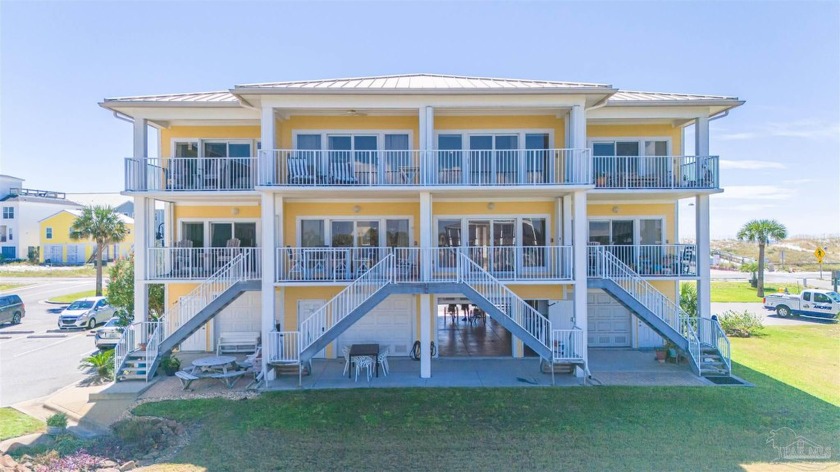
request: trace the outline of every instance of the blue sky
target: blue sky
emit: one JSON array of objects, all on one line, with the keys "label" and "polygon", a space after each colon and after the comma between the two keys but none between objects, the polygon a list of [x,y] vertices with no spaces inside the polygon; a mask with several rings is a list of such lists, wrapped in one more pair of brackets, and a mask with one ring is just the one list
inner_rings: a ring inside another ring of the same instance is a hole
[{"label": "blue sky", "polygon": [[117,192],[123,188],[123,157],[131,153],[131,127],[97,106],[104,97],[227,89],[238,83],[420,72],[609,83],[624,89],[732,95],[748,102],[711,126],[711,154],[721,155],[723,194],[712,197],[712,237],[732,237],[748,219],[771,217],[783,222],[792,234],[840,234],[840,2],[521,2],[501,3],[389,2],[296,3],[238,2],[25,2],[0,0],[0,172],[25,178],[27,187],[73,192]]}]

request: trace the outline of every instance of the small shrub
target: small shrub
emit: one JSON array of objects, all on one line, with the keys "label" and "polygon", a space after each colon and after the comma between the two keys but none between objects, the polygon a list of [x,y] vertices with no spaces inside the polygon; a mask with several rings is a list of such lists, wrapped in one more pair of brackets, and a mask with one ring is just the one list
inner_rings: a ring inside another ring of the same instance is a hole
[{"label": "small shrub", "polygon": [[680,308],[691,317],[697,317],[698,315],[697,292],[694,284],[690,283],[682,283],[680,286]]},{"label": "small shrub", "polygon": [[114,362],[114,351],[111,350],[99,352],[90,356],[86,357],[80,362],[79,369],[85,370],[87,369],[91,370],[95,381],[101,382],[113,380],[115,367]]},{"label": "small shrub", "polygon": [[181,362],[177,357],[171,356],[166,356],[161,359],[160,364],[161,369],[168,375],[172,375],[179,370],[181,366]]},{"label": "small shrub", "polygon": [[153,450],[165,449],[180,435],[184,434],[183,428],[175,421],[158,418],[133,417],[125,419],[113,424],[112,429],[116,438],[123,443],[124,448],[132,451],[137,454],[146,454]]},{"label": "small shrub", "polygon": [[729,310],[718,316],[718,320],[722,328],[727,336],[738,337],[747,337],[760,335],[764,327],[762,320],[758,315],[746,311],[738,312]]},{"label": "small shrub", "polygon": [[60,412],[54,414],[47,418],[46,422],[47,426],[66,428],[67,427],[68,419],[65,413]]}]

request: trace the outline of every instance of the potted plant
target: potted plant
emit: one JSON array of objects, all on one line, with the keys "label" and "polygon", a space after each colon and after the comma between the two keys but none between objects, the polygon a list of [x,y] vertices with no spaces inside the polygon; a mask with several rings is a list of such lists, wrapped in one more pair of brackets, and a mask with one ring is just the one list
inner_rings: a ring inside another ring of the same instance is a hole
[{"label": "potted plant", "polygon": [[660,347],[655,348],[655,359],[660,363],[664,363],[666,358],[668,349],[664,346],[660,346]]},{"label": "potted plant", "polygon": [[171,356],[164,356],[159,363],[161,368],[167,376],[173,376],[181,367],[181,363],[179,359],[175,357]]},{"label": "potted plant", "polygon": [[46,419],[47,429],[47,434],[55,436],[60,434],[64,432],[67,426],[67,422],[68,420],[66,414],[60,412],[53,415]]}]

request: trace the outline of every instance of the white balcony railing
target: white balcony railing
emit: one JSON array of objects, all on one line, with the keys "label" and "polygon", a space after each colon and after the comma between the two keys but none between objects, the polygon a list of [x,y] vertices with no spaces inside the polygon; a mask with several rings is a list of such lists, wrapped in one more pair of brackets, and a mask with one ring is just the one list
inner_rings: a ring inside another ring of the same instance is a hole
[{"label": "white balcony railing", "polygon": [[459,248],[451,247],[423,249],[419,248],[317,248],[286,247],[276,249],[277,265],[276,282],[344,282],[356,279],[390,253],[395,255],[394,277],[397,282],[426,281],[456,281],[459,265],[459,253],[467,254],[473,262],[500,280],[572,280],[572,248],[568,246],[506,246],[502,247],[477,247]]},{"label": "white balcony railing", "polygon": [[593,170],[596,188],[605,189],[711,189],[719,188],[719,160],[716,156],[593,156]]},{"label": "white balcony railing", "polygon": [[257,174],[257,159],[253,157],[236,157],[212,158],[208,157],[192,158],[126,158],[125,177],[126,191],[247,191],[254,190]]},{"label": "white balcony railing", "polygon": [[339,186],[522,186],[557,185],[590,185],[592,181],[592,167],[588,149],[501,150],[419,151],[415,150],[393,151],[280,150],[261,151],[259,184],[267,186],[302,186],[306,187]]},{"label": "white balcony railing", "polygon": [[583,359],[583,355],[586,348],[583,342],[583,333],[581,329],[575,328],[573,329],[556,329],[552,330],[551,344],[553,347],[553,358],[554,362],[571,361],[575,361]]},{"label": "white balcony railing", "polygon": [[239,255],[243,256],[243,267],[246,279],[259,279],[261,275],[261,248],[186,248],[156,247],[147,249],[147,280],[159,279],[172,280],[203,280],[209,276]]},{"label": "white balcony railing", "polygon": [[606,250],[643,277],[693,277],[697,275],[696,254],[696,245],[690,244],[668,244],[664,245],[614,245],[598,246]]}]

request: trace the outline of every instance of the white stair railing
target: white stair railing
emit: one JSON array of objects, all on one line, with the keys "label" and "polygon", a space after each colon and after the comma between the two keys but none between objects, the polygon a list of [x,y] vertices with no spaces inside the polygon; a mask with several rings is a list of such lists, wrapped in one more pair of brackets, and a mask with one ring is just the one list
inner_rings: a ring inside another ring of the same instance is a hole
[{"label": "white stair railing", "polygon": [[471,288],[495,306],[549,350],[553,350],[551,337],[552,335],[551,322],[473,261],[467,254],[459,253],[460,261],[460,280]]},{"label": "white stair railing", "polygon": [[731,373],[730,341],[728,339],[719,323],[716,319],[697,318],[698,328],[698,336],[701,347],[704,345],[712,347],[716,349],[720,355],[726,366],[727,374]]},{"label": "white stair railing", "polygon": [[668,298],[607,250],[601,247],[595,246],[589,248],[590,263],[589,276],[600,277],[613,281],[640,303],[646,307],[657,317],[661,319],[689,342],[689,354],[696,366],[699,366],[699,342],[696,347],[692,345],[697,339],[696,328],[691,324],[692,318],[682,310],[678,304]]},{"label": "white stair railing", "polygon": [[217,297],[236,283],[247,279],[246,268],[246,257],[240,253],[219,269],[210,277],[205,280],[185,296],[180,297],[178,302],[170,306],[160,321],[160,341],[163,341],[188,322]]},{"label": "white stair railing", "polygon": [[136,349],[135,341],[137,338],[140,323],[133,323],[124,327],[123,332],[119,340],[114,349],[115,373],[119,374],[125,360],[130,352]]},{"label": "white stair railing", "polygon": [[300,359],[300,332],[296,331],[270,331],[268,347],[268,363],[285,363],[292,364],[299,363]]},{"label": "white stair railing", "polygon": [[301,352],[316,342],[322,336],[359,306],[394,280],[394,254],[389,254],[349,285],[332,299],[302,322],[300,326],[301,339],[300,346]]},{"label": "white stair railing", "polygon": [[584,349],[583,338],[583,331],[577,327],[573,329],[568,329],[552,330],[552,335],[551,342],[554,362],[573,361],[579,361],[584,358],[583,353]]}]

